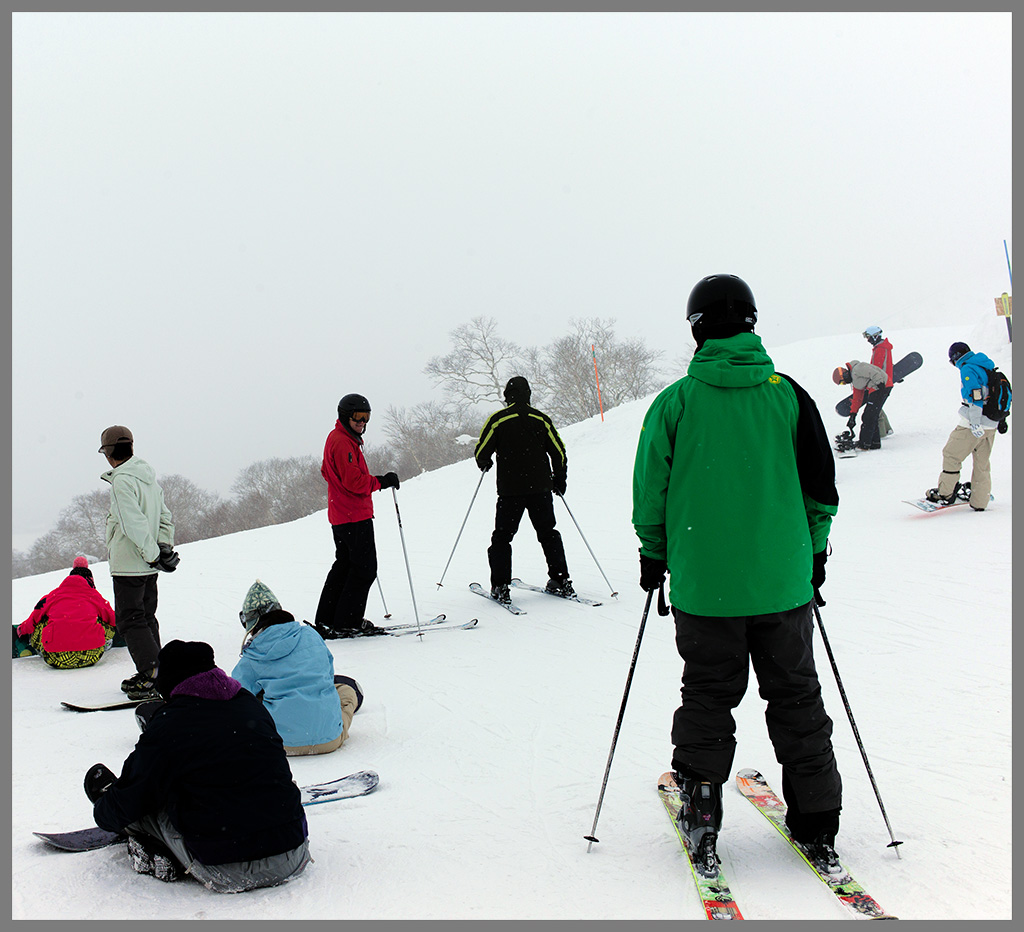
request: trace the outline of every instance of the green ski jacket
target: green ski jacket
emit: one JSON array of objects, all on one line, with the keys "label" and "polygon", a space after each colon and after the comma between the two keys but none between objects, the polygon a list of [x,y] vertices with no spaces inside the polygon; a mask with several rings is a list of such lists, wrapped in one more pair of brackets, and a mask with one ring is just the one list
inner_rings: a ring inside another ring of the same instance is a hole
[{"label": "green ski jacket", "polygon": [[633,477],[633,523],[644,555],[666,561],[670,578],[670,603],[680,610],[693,615],[734,617],[781,612],[808,603],[812,598],[812,555],[824,549],[838,504],[833,453],[815,404],[805,390],[787,376],[777,373],[758,336],[745,332],[725,339],[707,340],[691,361],[686,376],[662,391],[647,411],[638,444]]}]

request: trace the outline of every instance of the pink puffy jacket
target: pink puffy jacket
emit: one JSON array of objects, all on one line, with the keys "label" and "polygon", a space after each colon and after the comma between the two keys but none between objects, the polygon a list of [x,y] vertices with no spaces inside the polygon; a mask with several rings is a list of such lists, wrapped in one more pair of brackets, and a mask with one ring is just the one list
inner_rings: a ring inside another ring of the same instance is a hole
[{"label": "pink puffy jacket", "polygon": [[99,620],[114,628],[115,618],[113,609],[104,597],[82,576],[74,574],[63,580],[60,585],[41,600],[31,614],[17,629],[19,636],[29,636],[40,623],[44,626],[41,636],[41,647],[49,653],[89,650],[104,647],[107,635]]}]

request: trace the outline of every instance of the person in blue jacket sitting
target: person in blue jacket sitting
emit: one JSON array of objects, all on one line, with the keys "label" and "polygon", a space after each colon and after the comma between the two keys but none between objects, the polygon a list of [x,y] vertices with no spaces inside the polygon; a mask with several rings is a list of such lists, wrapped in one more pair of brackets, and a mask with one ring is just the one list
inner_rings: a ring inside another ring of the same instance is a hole
[{"label": "person in blue jacket sitting", "polygon": [[[952,431],[942,451],[942,469],[937,487],[926,491],[925,500],[946,504],[969,495],[969,504],[974,511],[984,511],[991,498],[991,473],[990,460],[996,432],[1005,430],[1005,422],[995,422],[984,416],[982,410],[988,395],[988,372],[996,366],[986,354],[971,351],[966,343],[954,342],[948,350],[949,361],[960,371],[962,404],[959,410],[959,423]],[[973,463],[971,481],[962,485],[959,481],[962,464],[971,455]]]},{"label": "person in blue jacket sitting", "polygon": [[313,626],[296,621],[292,614],[284,610],[273,592],[257,579],[247,592],[240,615],[241,622],[246,631],[240,658],[231,675],[245,688],[262,700],[273,719],[288,756],[322,754],[337,750],[347,739],[352,718],[362,703],[363,695],[358,683],[351,677],[334,674],[333,655]]}]

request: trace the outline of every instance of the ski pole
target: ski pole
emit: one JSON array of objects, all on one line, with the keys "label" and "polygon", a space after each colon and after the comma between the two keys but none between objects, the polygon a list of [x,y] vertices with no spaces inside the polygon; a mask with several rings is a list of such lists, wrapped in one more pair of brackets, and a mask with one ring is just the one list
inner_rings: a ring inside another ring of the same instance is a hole
[{"label": "ski pole", "polygon": [[485,472],[481,472],[480,479],[472,497],[469,507],[466,514],[452,550],[440,579],[437,584],[438,589],[442,587],[444,575],[445,575],[452,559],[456,548],[469,516],[477,495],[482,484]]},{"label": "ski pole", "polygon": [[592,828],[590,835],[583,837],[589,842],[587,852],[589,853],[593,844],[600,841],[595,836],[596,830],[612,762],[625,710],[631,684],[649,611],[654,593],[653,589],[648,591],[647,598],[625,686],[617,721],[615,727],[602,783]]},{"label": "ski pole", "polygon": [[392,488],[393,495],[403,551],[410,587],[417,629],[417,637],[422,639],[422,634],[415,597],[411,573],[405,541],[403,527],[397,500],[396,490]]},{"label": "ski pole", "polygon": [[384,618],[388,620],[391,616],[387,609],[386,602],[384,598],[383,590],[378,576],[377,580],[378,586],[384,609]]},{"label": "ski pole", "polygon": [[816,601],[812,600],[812,605],[822,639],[832,667],[842,700],[852,727],[853,732],[875,795],[881,810],[885,823],[890,835],[891,841],[888,847],[894,847],[898,858],[900,857],[898,846],[904,842],[896,840],[894,835],[862,741],[848,700],[840,676],[834,656],[827,637]]},{"label": "ski pole", "polygon": [[596,564],[611,591],[611,597],[617,597],[617,591],[614,591],[612,586],[600,565],[594,552],[587,541],[564,496],[564,495],[558,497],[560,497],[581,536]]}]

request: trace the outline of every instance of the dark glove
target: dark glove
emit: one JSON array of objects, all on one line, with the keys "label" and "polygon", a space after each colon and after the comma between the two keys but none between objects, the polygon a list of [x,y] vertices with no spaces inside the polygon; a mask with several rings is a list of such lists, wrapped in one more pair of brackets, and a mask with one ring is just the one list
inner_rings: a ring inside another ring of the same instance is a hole
[{"label": "dark glove", "polygon": [[640,587],[646,592],[659,588],[664,583],[667,570],[667,562],[663,560],[648,557],[641,552],[640,557]]},{"label": "dark glove", "polygon": [[560,478],[556,477],[553,480],[553,490],[554,494],[560,497],[564,496],[566,489],[566,485],[567,481],[565,477]]},{"label": "dark glove", "polygon": [[1006,419],[1002,419],[999,423],[996,431],[1000,434],[1005,434],[1008,430],[1008,425]]},{"label": "dark glove", "polygon": [[826,604],[820,593],[820,587],[825,583],[825,565],[827,558],[827,548],[813,555],[813,564],[811,581],[814,592],[814,598],[817,605],[822,606]]},{"label": "dark glove", "polygon": [[389,488],[393,488],[398,489],[400,484],[398,475],[393,472],[389,472],[381,476],[376,477],[380,484],[382,489]]},{"label": "dark glove", "polygon": [[851,430],[856,427],[857,420],[856,413],[850,416],[847,422],[847,428]]},{"label": "dark glove", "polygon": [[491,469],[493,465],[493,461],[489,459],[482,462],[477,460],[477,464],[481,471],[485,473]]},{"label": "dark glove", "polygon": [[174,572],[180,560],[179,556],[168,543],[159,543],[160,553],[157,559],[149,564],[150,566],[166,572]]},{"label": "dark glove", "polygon": [[84,786],[85,792],[90,801],[94,803],[116,782],[117,778],[104,764],[98,763],[89,768],[84,779]]}]

